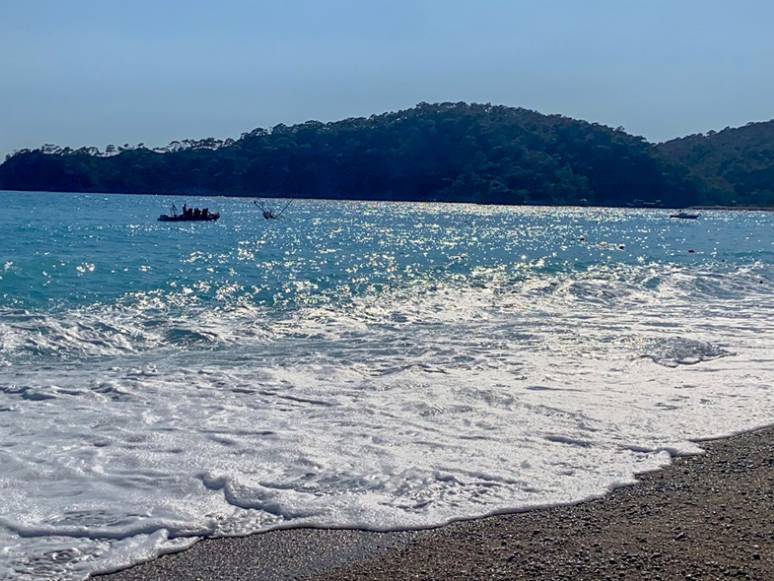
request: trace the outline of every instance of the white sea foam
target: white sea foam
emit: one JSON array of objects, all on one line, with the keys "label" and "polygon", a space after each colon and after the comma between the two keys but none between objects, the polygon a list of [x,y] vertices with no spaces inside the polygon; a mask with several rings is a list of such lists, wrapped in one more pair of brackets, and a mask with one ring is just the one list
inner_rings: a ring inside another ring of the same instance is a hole
[{"label": "white sea foam", "polygon": [[201,536],[241,534],[284,526],[348,526],[382,530],[425,526],[501,511],[577,501],[632,482],[636,473],[665,465],[673,454],[700,451],[689,439],[723,435],[770,423],[774,417],[774,292],[763,266],[712,271],[657,265],[601,266],[572,273],[546,274],[529,265],[521,275],[499,268],[482,268],[463,280],[425,282],[355,297],[350,302],[274,311],[238,299],[239,291],[223,289],[231,299],[213,311],[180,293],[138,293],[110,306],[77,307],[55,313],[6,310],[0,321],[0,579],[80,579],[95,571],[108,571],[186,546]]}]

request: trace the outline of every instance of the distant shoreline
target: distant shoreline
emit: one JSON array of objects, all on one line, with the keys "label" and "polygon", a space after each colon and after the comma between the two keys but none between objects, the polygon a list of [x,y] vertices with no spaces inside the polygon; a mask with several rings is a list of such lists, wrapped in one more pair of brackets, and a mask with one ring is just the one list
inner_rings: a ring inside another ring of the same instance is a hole
[{"label": "distant shoreline", "polygon": [[373,202],[445,204],[459,204],[479,206],[523,207],[576,208],[664,210],[686,210],[684,209],[707,211],[755,211],[770,212],[774,211],[774,206],[701,206],[679,207],[662,206],[656,207],[647,205],[637,206],[626,205],[618,206],[609,206],[558,204],[554,205],[542,204],[498,204],[480,203],[452,200],[420,200],[387,198],[369,199],[342,197],[289,196],[280,194],[232,194],[199,192],[195,193],[136,193],[114,192],[79,192],[57,191],[19,190],[4,190],[0,189],[0,193],[33,194],[87,195],[116,196],[194,197],[242,199],[269,199],[356,202]]},{"label": "distant shoreline", "polygon": [[770,212],[774,211],[774,206],[693,206],[688,209],[696,210],[715,211],[721,210],[724,211],[755,211]]},{"label": "distant shoreline", "polygon": [[270,191],[315,198],[474,203],[517,205],[599,205],[603,207],[654,207],[683,208],[696,205],[743,206],[774,206],[770,153],[774,139],[774,121],[748,124],[742,127],[653,143],[616,127],[528,109],[488,103],[420,102],[415,107],[362,117],[353,117],[326,122],[314,121],[254,129],[236,138],[174,141],[167,146],[149,149],[145,145],[71,148],[48,144],[35,149],[18,149],[0,164],[0,188],[31,190],[109,190],[115,192],[240,192]]}]

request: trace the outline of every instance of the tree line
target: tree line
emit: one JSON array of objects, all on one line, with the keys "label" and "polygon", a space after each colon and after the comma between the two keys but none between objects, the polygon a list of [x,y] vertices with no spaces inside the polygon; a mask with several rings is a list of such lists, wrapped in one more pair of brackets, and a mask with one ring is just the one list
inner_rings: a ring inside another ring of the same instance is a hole
[{"label": "tree line", "polygon": [[49,145],[33,150],[22,150],[10,155],[0,167],[0,188],[13,190],[271,196],[380,200],[448,201],[502,204],[569,204],[615,206],[657,206],[680,207],[705,203],[749,203],[770,200],[764,190],[739,187],[733,181],[744,175],[739,169],[724,174],[722,180],[708,177],[710,170],[696,164],[693,142],[655,145],[622,130],[557,115],[544,115],[531,110],[486,104],[448,103],[421,103],[412,109],[328,123],[314,122],[255,129],[237,139],[219,140],[212,138],[174,142],[167,147],[151,149],[143,144],[74,149]]},{"label": "tree line", "polygon": [[711,131],[665,142],[657,146],[662,155],[688,168],[693,176],[706,185],[723,204],[734,205],[774,206],[774,120],[766,122],[750,123],[740,128],[727,128],[719,132]]}]

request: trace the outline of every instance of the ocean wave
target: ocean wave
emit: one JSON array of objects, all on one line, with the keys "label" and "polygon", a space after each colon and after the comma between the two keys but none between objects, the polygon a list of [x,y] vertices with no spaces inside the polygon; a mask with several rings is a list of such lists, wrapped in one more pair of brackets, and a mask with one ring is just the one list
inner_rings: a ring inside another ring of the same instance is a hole
[{"label": "ocean wave", "polygon": [[[207,349],[254,341],[266,341],[283,334],[336,332],[347,326],[355,329],[378,323],[425,325],[450,319],[460,312],[465,318],[471,309],[518,308],[527,317],[574,308],[593,317],[595,309],[661,308],[664,313],[689,310],[699,300],[703,310],[732,301],[752,307],[757,299],[765,301],[774,293],[774,276],[761,264],[718,273],[667,266],[646,265],[637,267],[594,267],[579,272],[553,273],[531,270],[514,277],[500,269],[480,270],[474,274],[475,284],[467,277],[455,277],[448,281],[420,280],[404,287],[385,288],[358,296],[340,296],[325,303],[293,309],[268,307],[247,293],[233,296],[231,301],[212,306],[177,292],[130,293],[115,304],[95,305],[49,313],[0,308],[0,363],[37,358],[42,359],[77,360],[162,349]],[[652,359],[669,360],[656,352]],[[681,349],[678,343],[670,348]]]},{"label": "ocean wave", "polygon": [[[717,436],[770,423],[774,414],[774,267],[751,248],[734,261],[681,227],[679,237],[669,237],[669,220],[618,211],[610,222],[603,211],[525,210],[515,223],[510,210],[444,208],[388,210],[369,206],[365,215],[310,215],[307,223],[261,230],[250,222],[210,237],[205,230],[133,230],[134,263],[120,263],[127,234],[113,231],[107,259],[91,241],[76,257],[11,256],[0,314],[0,579],[80,579],[187,546],[202,536],[243,534],[280,527],[329,526],[384,530],[432,526],[466,517],[588,499],[669,462],[673,454],[698,452],[692,438]],[[701,259],[686,252],[702,243]]]}]

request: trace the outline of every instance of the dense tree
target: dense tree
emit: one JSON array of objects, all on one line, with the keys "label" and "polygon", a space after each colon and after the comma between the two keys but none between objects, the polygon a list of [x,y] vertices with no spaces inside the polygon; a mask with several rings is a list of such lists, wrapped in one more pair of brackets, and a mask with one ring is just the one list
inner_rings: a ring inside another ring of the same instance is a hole
[{"label": "dense tree", "polygon": [[699,134],[677,139],[658,145],[659,151],[666,157],[690,168],[692,175],[705,181],[714,191],[714,199],[720,203],[774,206],[774,120],[760,123],[750,123],[743,127],[725,129],[719,132],[710,131],[706,134]]},{"label": "dense tree", "polygon": [[678,207],[707,201],[708,189],[684,167],[674,164],[643,139],[605,126],[522,109],[484,104],[448,103],[422,104],[407,110],[329,123],[312,121],[292,126],[278,125],[270,129],[257,128],[235,140],[181,140],[159,149],[120,147],[102,153],[91,148],[72,150],[47,146],[39,150],[17,152],[0,167],[0,186],[6,189],[143,193],[215,193],[233,195],[271,195],[359,199],[425,200],[517,204],[669,205]]}]

